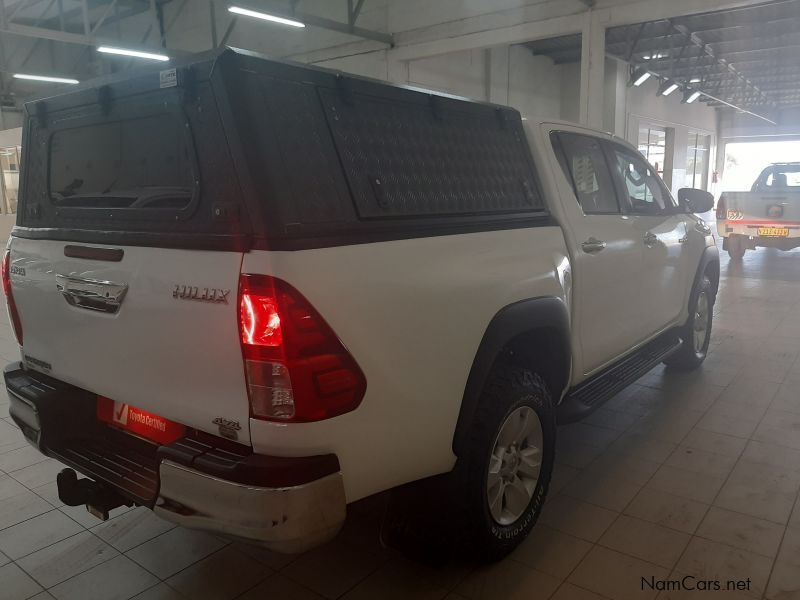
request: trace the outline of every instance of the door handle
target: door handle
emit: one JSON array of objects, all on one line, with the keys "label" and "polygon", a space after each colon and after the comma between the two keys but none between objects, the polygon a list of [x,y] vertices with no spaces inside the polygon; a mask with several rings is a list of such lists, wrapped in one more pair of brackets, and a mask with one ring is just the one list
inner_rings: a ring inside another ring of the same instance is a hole
[{"label": "door handle", "polygon": [[589,254],[593,254],[597,253],[601,251],[606,248],[606,243],[593,237],[591,237],[584,241],[581,245],[584,252]]},{"label": "door handle", "polygon": [[89,279],[59,274],[55,274],[56,284],[58,289],[70,305],[91,310],[114,314],[117,313],[128,289],[129,285],[100,280]]},{"label": "door handle", "polygon": [[658,241],[658,237],[654,234],[650,232],[646,232],[643,237],[643,241],[645,246],[650,247],[654,246]]}]

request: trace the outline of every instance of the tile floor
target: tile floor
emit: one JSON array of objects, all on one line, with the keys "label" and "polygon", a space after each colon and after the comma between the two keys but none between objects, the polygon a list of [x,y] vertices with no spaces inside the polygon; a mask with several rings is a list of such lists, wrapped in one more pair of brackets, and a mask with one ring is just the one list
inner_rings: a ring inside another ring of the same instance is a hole
[{"label": "tile floor", "polygon": [[[553,485],[539,524],[527,541],[505,561],[485,569],[458,565],[437,569],[411,562],[377,544],[382,498],[356,503],[343,533],[331,544],[295,558],[282,556],[167,524],[144,509],[117,511],[103,524],[80,508],[65,507],[58,501],[54,481],[60,465],[29,448],[8,417],[3,394],[0,404],[0,599],[247,599],[523,599],[585,600],[600,598],[738,598],[800,599],[800,395],[800,250],[790,253],[761,250],[747,255],[743,265],[729,265],[725,256],[711,352],[702,370],[683,376],[656,369],[583,422],[561,429]],[[717,593],[640,590],[641,578],[674,579],[686,575],[699,579],[750,580],[749,590]],[[0,328],[0,358],[14,360],[16,351],[4,318]]]}]

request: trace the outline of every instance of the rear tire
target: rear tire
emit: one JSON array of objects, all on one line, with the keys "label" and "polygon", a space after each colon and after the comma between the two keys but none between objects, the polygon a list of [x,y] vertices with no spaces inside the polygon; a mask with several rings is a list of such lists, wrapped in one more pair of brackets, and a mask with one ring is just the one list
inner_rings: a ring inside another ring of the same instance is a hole
[{"label": "rear tire", "polygon": [[541,377],[526,369],[507,365],[495,366],[485,387],[473,421],[466,447],[456,466],[453,505],[463,507],[456,517],[455,530],[461,534],[461,547],[473,557],[483,562],[491,562],[503,558],[525,539],[539,517],[547,492],[552,473],[555,448],[556,428],[555,412],[548,389]]},{"label": "rear tire", "polygon": [[683,370],[692,370],[698,368],[706,358],[710,341],[713,320],[714,288],[709,278],[704,274],[701,282],[692,295],[689,306],[689,317],[686,323],[681,329],[680,336],[683,341],[680,349],[664,361],[669,367]]},{"label": "rear tire", "polygon": [[746,248],[743,242],[736,236],[730,236],[728,239],[727,248],[729,255],[732,260],[738,261],[742,260],[746,252]]}]

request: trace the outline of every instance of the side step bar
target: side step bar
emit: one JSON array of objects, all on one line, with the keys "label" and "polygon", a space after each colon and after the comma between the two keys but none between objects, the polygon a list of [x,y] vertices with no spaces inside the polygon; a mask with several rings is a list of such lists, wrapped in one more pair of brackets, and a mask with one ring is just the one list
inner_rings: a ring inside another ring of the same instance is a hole
[{"label": "side step bar", "polygon": [[560,425],[581,420],[626,387],[637,380],[680,348],[682,343],[676,331],[669,331],[608,368],[578,385],[569,392],[557,409],[557,420]]}]

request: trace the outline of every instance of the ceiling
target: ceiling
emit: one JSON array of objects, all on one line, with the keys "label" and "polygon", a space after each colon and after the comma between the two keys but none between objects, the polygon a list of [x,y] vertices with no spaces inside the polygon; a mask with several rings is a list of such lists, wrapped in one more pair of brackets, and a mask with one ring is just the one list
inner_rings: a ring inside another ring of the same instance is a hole
[{"label": "ceiling", "polygon": [[[698,89],[708,95],[699,98],[713,106],[731,105],[761,112],[800,105],[800,0],[780,0],[762,4],[665,20],[659,20],[607,29],[606,38],[607,55],[677,82],[684,88]],[[578,62],[581,58],[581,38],[580,34],[526,43],[534,53],[549,56],[557,63]]]},{"label": "ceiling", "polygon": [[[97,46],[113,46],[168,55],[174,57],[231,43],[245,47],[254,47],[248,41],[255,37],[259,51],[264,47],[290,48],[287,39],[302,47],[304,39],[285,27],[268,29],[248,17],[240,18],[227,11],[233,0],[0,0],[0,104],[9,108],[28,96],[52,92],[52,85],[15,79],[14,73],[49,75],[85,80],[134,67],[143,63],[136,59],[97,53]],[[242,4],[276,15],[301,20],[313,28],[315,38],[322,44],[332,45],[356,39],[372,40],[389,46],[394,41],[390,34],[369,28],[370,12],[381,5],[380,0],[370,0],[369,7],[364,9],[365,0],[243,0]],[[236,39],[231,38],[236,27]]]}]

